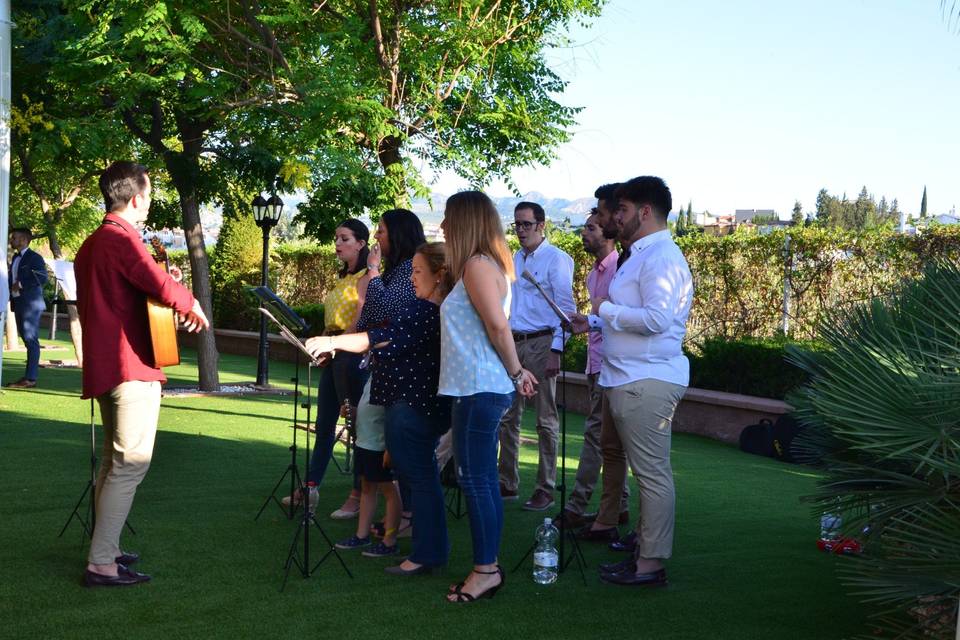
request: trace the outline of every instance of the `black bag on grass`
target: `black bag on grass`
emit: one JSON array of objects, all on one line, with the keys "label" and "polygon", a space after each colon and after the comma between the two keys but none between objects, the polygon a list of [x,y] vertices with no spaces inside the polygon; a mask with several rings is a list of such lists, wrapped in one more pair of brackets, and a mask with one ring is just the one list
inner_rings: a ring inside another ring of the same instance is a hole
[{"label": "black bag on grass", "polygon": [[773,457],[784,462],[797,462],[791,451],[791,444],[800,431],[801,427],[794,417],[789,414],[782,414],[773,425],[771,431],[774,451]]},{"label": "black bag on grass", "polygon": [[772,421],[764,418],[759,423],[746,426],[741,432],[739,439],[739,445],[741,450],[747,453],[769,457],[774,457],[775,451],[773,432],[774,425]]}]

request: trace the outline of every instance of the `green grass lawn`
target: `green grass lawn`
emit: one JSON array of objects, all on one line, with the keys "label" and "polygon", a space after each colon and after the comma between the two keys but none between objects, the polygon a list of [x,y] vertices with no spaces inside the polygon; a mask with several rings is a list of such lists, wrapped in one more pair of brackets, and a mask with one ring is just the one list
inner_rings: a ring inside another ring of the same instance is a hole
[{"label": "green grass lawn", "polygon": [[[79,400],[80,371],[42,369],[38,389],[0,393],[0,550],[0,637],[7,638],[333,638],[711,638],[843,638],[863,630],[864,615],[856,601],[845,595],[835,576],[835,559],[815,550],[818,524],[799,498],[812,490],[816,478],[808,469],[743,454],[733,447],[689,435],[675,436],[673,457],[678,497],[676,555],[668,564],[670,587],[656,590],[615,587],[599,582],[596,564],[621,559],[597,544],[582,544],[588,564],[586,586],[573,568],[551,587],[534,584],[528,566],[508,576],[506,587],[493,599],[456,607],[442,599],[448,584],[462,578],[472,565],[468,520],[448,519],[454,549],[446,576],[400,579],[382,574],[386,562],[344,552],[353,580],[331,559],[306,581],[295,574],[281,593],[282,565],[296,526],[272,505],[256,523],[253,516],[288,463],[292,406],[289,397],[263,396],[164,399],[153,465],[137,496],[130,519],[138,535],[125,535],[124,548],[142,553],[140,569],[154,576],[150,584],[124,589],[86,589],[80,586],[86,551],[79,525],[73,524],[62,538],[56,537],[87,479],[89,440],[89,402]],[[501,562],[510,570],[526,550],[542,514],[524,513],[516,502],[507,503]],[[351,481],[331,466],[321,491],[320,521],[333,540],[349,536],[356,524],[325,518],[343,499]],[[253,358],[221,357],[221,382],[251,381],[257,366]],[[569,418],[568,464],[571,487],[581,440],[582,416]],[[522,451],[522,498],[532,489],[537,449],[528,445]],[[172,384],[195,384],[195,358],[188,351],[184,364],[168,371]],[[3,382],[14,381],[22,375],[23,351],[4,356]],[[271,380],[286,382],[293,372],[289,364],[271,363]],[[321,551],[319,536],[313,536],[313,557]],[[45,351],[42,358],[62,358],[67,354]],[[525,435],[535,437],[527,415]]]}]

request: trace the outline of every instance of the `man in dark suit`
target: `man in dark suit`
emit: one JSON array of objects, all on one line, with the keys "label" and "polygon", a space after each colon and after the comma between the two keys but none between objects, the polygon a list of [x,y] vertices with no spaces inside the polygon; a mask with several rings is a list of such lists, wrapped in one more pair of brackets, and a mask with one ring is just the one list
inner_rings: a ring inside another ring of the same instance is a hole
[{"label": "man in dark suit", "polygon": [[8,277],[11,305],[15,315],[18,331],[27,349],[27,362],[25,374],[22,378],[5,386],[16,388],[35,388],[38,374],[40,353],[39,332],[39,322],[41,313],[45,310],[45,302],[43,296],[43,288],[48,278],[45,262],[41,256],[28,247],[33,237],[29,228],[14,228],[10,235],[10,244],[15,251]]}]

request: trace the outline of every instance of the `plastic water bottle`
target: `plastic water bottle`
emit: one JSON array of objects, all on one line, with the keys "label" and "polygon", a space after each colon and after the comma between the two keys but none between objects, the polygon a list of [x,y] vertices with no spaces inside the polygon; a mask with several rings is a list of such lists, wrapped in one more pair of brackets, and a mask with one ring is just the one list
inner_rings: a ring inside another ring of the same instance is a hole
[{"label": "plastic water bottle", "polygon": [[311,481],[307,484],[308,496],[307,502],[308,504],[308,510],[310,514],[314,514],[319,500],[319,495],[318,488],[315,482]]},{"label": "plastic water bottle", "polygon": [[557,528],[553,526],[551,519],[547,517],[542,525],[536,530],[536,546],[534,552],[533,580],[538,584],[552,584],[557,580],[558,572],[558,553],[556,547],[559,534]]},{"label": "plastic water bottle", "polygon": [[818,548],[824,551],[833,551],[835,547],[841,541],[841,535],[842,519],[838,514],[826,512],[821,516],[820,527],[820,536],[817,544]]}]

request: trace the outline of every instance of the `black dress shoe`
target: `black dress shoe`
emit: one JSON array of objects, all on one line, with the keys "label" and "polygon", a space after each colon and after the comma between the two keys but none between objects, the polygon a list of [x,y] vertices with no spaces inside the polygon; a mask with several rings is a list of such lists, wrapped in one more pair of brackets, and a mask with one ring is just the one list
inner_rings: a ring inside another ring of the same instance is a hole
[{"label": "black dress shoe", "polygon": [[580,531],[576,536],[578,540],[593,542],[602,542],[609,543],[619,540],[619,530],[615,527],[604,529],[595,529],[587,528]]},{"label": "black dress shoe", "polygon": [[608,546],[609,550],[620,552],[632,553],[635,551],[637,542],[637,533],[634,531],[617,540],[612,542]]},{"label": "black dress shoe", "polygon": [[618,573],[636,569],[636,562],[632,557],[620,562],[599,565],[599,571],[601,575],[605,574]]},{"label": "black dress shoe", "polygon": [[88,587],[109,586],[129,586],[149,581],[151,579],[149,575],[139,573],[129,569],[122,564],[118,564],[118,572],[117,576],[108,576],[100,574],[87,570],[84,577],[84,585]]},{"label": "black dress shoe", "polygon": [[117,556],[115,560],[116,564],[121,564],[129,567],[129,566],[138,562],[140,558],[138,554],[134,552],[121,552],[121,555]]},{"label": "black dress shoe", "polygon": [[625,586],[644,586],[659,587],[667,585],[666,569],[661,569],[653,572],[645,573],[637,573],[632,569],[617,573],[600,573],[601,580],[608,583]]}]

